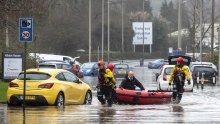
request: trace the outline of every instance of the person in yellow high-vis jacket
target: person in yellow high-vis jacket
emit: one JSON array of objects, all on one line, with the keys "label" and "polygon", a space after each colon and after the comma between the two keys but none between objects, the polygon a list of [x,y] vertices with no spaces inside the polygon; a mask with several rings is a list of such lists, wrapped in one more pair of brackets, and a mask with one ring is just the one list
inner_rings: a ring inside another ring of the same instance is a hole
[{"label": "person in yellow high-vis jacket", "polygon": [[105,65],[104,61],[99,61],[98,64],[99,69],[98,74],[98,78],[97,93],[97,97],[98,99],[101,103],[103,106],[106,102],[107,99],[108,106],[112,106],[112,90],[114,89],[115,85],[115,81],[113,73],[110,69],[106,68]]},{"label": "person in yellow high-vis jacket", "polygon": [[[181,57],[180,56],[177,60],[177,65],[175,65],[172,69],[170,76],[169,82],[169,86],[171,86],[172,81],[173,83],[173,91],[174,89],[173,96],[173,100],[175,101],[177,100],[178,103],[181,101],[183,92],[184,92],[184,85],[185,79],[187,79],[189,86],[191,82],[190,81],[190,74],[188,69],[186,65],[183,65],[183,58]],[[177,97],[179,99],[176,99]]]}]

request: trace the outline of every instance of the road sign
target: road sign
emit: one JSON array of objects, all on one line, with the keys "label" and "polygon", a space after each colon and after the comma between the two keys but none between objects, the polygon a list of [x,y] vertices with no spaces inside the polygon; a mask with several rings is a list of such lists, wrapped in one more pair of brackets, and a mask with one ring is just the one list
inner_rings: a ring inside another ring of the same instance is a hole
[{"label": "road sign", "polygon": [[19,41],[22,42],[32,42],[33,40],[33,18],[20,18],[19,21]]}]

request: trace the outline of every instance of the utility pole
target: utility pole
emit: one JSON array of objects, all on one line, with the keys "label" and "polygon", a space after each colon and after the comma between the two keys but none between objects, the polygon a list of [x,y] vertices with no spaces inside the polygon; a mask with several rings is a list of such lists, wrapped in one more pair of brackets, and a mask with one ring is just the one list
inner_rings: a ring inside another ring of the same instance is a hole
[{"label": "utility pole", "polygon": [[89,0],[89,62],[91,62],[91,1],[93,0]]},{"label": "utility pole", "polygon": [[124,12],[123,7],[124,9],[123,4],[123,0],[121,0],[121,4],[122,8],[121,6],[121,11],[122,17],[121,15],[122,20],[121,18],[122,22],[122,28],[121,26],[122,30],[122,49],[121,47],[122,55],[122,60],[123,62],[124,48]]},{"label": "utility pole", "polygon": [[109,59],[110,45],[110,30],[109,17],[109,6],[110,2],[109,4],[110,1],[108,0],[108,62],[109,64]]},{"label": "utility pole", "polygon": [[102,60],[104,60],[104,4],[105,0],[102,0]]},{"label": "utility pole", "polygon": [[178,49],[181,49],[182,47],[182,41],[181,32],[182,34],[181,29],[181,13],[182,15],[181,10],[182,0],[179,0],[178,14]]},{"label": "utility pole", "polygon": [[200,62],[202,62],[202,33],[203,35],[202,30],[202,25],[203,19],[202,21],[203,9],[203,0],[200,0]]},{"label": "utility pole", "polygon": [[212,17],[211,26],[212,24],[211,31],[211,60],[213,60],[213,49],[214,35],[214,18],[215,4],[215,0],[212,0],[212,12],[211,19]]},{"label": "utility pole", "polygon": [[143,0],[143,13],[142,11],[143,15],[143,60],[144,58],[144,6],[145,0]]}]

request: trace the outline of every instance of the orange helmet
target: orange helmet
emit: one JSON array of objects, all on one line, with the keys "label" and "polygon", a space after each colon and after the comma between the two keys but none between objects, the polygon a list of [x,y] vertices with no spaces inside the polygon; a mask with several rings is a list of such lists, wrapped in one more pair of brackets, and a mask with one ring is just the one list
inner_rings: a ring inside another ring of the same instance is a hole
[{"label": "orange helmet", "polygon": [[113,71],[114,67],[115,66],[111,63],[109,63],[107,67],[108,68],[112,71]]},{"label": "orange helmet", "polygon": [[98,66],[104,66],[105,64],[105,62],[101,60],[99,61],[98,62]]},{"label": "orange helmet", "polygon": [[178,63],[183,63],[183,58],[182,57],[178,57],[177,60]]}]

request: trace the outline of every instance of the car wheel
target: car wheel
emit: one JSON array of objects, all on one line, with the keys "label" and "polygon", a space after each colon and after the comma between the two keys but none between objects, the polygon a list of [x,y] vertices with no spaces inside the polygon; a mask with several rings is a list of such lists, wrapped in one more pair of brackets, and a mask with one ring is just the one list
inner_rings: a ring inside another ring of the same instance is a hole
[{"label": "car wheel", "polygon": [[59,92],[59,94],[58,94],[56,99],[55,106],[59,107],[64,106],[64,97],[63,93]]},{"label": "car wheel", "polygon": [[85,96],[84,103],[85,104],[91,104],[92,102],[92,94],[90,90],[88,90]]}]

